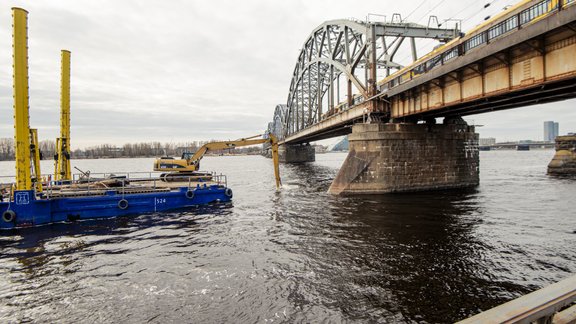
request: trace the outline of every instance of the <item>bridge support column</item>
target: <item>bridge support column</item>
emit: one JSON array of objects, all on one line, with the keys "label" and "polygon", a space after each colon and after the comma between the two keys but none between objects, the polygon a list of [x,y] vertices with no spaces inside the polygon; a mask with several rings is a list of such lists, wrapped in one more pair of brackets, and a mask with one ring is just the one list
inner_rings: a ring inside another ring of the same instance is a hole
[{"label": "bridge support column", "polygon": [[569,135],[567,136],[560,136],[556,137],[555,143],[556,153],[552,160],[548,166],[548,173],[556,175],[576,175],[576,135]]},{"label": "bridge support column", "polygon": [[315,162],[315,151],[314,147],[307,144],[303,144],[301,145],[281,145],[279,148],[279,158],[280,162],[287,163],[292,163]]},{"label": "bridge support column", "polygon": [[349,154],[328,191],[333,194],[377,194],[393,192],[405,192],[444,189],[475,186],[479,184],[479,166],[478,137],[473,126],[469,126],[459,117],[444,124],[396,124],[392,123],[360,124],[354,125],[349,139],[350,149]]}]

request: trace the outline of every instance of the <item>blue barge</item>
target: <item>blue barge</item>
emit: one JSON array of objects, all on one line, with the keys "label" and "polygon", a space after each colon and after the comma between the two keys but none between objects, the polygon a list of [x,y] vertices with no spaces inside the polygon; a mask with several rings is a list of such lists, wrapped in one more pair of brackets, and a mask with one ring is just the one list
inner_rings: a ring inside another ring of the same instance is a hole
[{"label": "blue barge", "polygon": [[125,177],[103,177],[96,180],[87,173],[83,173],[83,177],[74,180],[71,173],[70,153],[70,51],[62,49],[61,80],[61,134],[56,140],[55,170],[49,179],[43,177],[40,168],[41,153],[39,149],[38,130],[29,127],[28,58],[27,11],[21,8],[12,8],[13,28],[14,124],[15,163],[16,169],[13,183],[0,184],[0,229],[9,229],[85,219],[108,218],[127,215],[166,211],[219,202],[226,203],[232,199],[232,191],[227,186],[225,176],[202,173],[192,173],[169,178],[174,182],[162,181],[150,173],[149,177],[131,178],[129,174]]},{"label": "blue barge", "polygon": [[166,183],[157,179],[134,179],[129,181],[137,183],[136,185],[125,185],[128,181],[122,180],[116,182],[122,186],[109,188],[97,186],[102,183],[97,181],[89,184],[75,183],[64,185],[47,186],[42,193],[35,190],[15,190],[8,193],[0,204],[0,229],[8,229],[35,226],[50,223],[102,218],[109,218],[128,215],[161,212],[215,203],[223,203],[230,202],[232,197],[232,190],[225,185],[225,176],[215,176],[211,181]]}]

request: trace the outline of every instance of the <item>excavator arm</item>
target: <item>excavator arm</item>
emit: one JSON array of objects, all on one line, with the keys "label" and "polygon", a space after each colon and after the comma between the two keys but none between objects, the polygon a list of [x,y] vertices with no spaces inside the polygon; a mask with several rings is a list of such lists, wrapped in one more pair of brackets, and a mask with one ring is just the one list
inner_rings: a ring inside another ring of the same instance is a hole
[{"label": "excavator arm", "polygon": [[261,135],[257,135],[249,138],[243,138],[238,140],[230,141],[220,141],[208,143],[204,144],[189,160],[192,161],[197,161],[201,160],[206,153],[210,151],[222,150],[227,149],[238,147],[262,144],[267,142],[271,142],[271,140],[262,138],[258,139],[253,139]]},{"label": "excavator arm", "polygon": [[281,187],[281,181],[279,169],[279,158],[278,147],[279,147],[277,138],[272,134],[270,132],[269,137],[271,145],[272,156],[274,168],[275,177],[276,183],[276,187],[279,188]]},{"label": "excavator arm", "polygon": [[[268,138],[257,138],[262,136],[260,135],[253,136],[232,141],[218,141],[205,144],[199,149],[188,159],[183,160],[167,159],[161,159],[156,161],[154,169],[157,171],[161,171],[190,172],[198,171],[197,169],[200,161],[208,151],[213,151],[227,149],[238,147],[248,146],[267,143],[271,143],[272,156],[277,189],[281,186],[281,181],[279,171],[278,146],[277,138],[272,134],[268,134]],[[178,166],[174,168],[166,167],[166,165]]]}]

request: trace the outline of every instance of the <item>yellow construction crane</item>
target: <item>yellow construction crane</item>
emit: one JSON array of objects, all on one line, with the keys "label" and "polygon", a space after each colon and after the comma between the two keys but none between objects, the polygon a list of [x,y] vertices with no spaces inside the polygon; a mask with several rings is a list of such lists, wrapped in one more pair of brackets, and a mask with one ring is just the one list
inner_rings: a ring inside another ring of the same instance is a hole
[{"label": "yellow construction crane", "polygon": [[54,181],[67,181],[71,180],[70,151],[70,55],[71,55],[70,51],[62,50],[61,55],[61,123],[60,127],[61,131],[60,137],[56,139],[56,152],[54,157],[55,162]]},{"label": "yellow construction crane", "polygon": [[167,181],[171,178],[198,176],[202,177],[207,175],[198,171],[200,166],[200,161],[207,152],[211,151],[227,149],[244,146],[256,145],[259,144],[270,143],[271,147],[277,188],[281,187],[281,181],[279,173],[278,146],[278,142],[276,138],[273,134],[268,134],[268,138],[257,138],[263,135],[258,135],[231,141],[218,141],[205,144],[194,153],[184,152],[181,159],[165,157],[157,159],[154,163],[154,171],[163,171],[168,173],[162,174],[161,178]]},{"label": "yellow construction crane", "polygon": [[27,36],[27,11],[19,8],[13,8],[13,17],[14,21],[13,28],[14,89],[14,113],[16,176],[16,190],[32,190],[30,150],[30,139],[28,89],[28,68],[27,59],[28,55]]},{"label": "yellow construction crane", "polygon": [[40,156],[37,129],[30,129],[29,120],[28,67],[27,60],[28,56],[27,17],[28,12],[20,8],[12,8],[14,22],[13,27],[14,93],[14,116],[16,167],[16,190],[35,190],[42,193],[42,177],[40,169]]}]

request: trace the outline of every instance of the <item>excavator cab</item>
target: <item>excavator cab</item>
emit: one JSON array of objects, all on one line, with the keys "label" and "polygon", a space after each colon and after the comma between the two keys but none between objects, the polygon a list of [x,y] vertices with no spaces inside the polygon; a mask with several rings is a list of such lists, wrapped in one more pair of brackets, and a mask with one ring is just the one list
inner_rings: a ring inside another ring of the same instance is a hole
[{"label": "excavator cab", "polygon": [[194,154],[194,152],[183,152],[181,156],[181,159],[187,160],[191,160]]}]

